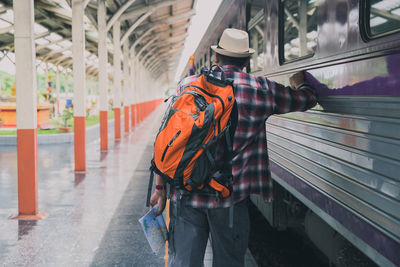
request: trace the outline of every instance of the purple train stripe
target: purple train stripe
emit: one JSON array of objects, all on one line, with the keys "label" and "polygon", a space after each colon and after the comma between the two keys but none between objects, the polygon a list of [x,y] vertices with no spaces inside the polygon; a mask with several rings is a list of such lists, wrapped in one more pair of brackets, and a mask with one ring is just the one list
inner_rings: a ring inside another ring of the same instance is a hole
[{"label": "purple train stripe", "polygon": [[[400,54],[394,54],[384,57],[354,62],[323,68],[326,71],[316,70],[311,70],[310,73],[306,73],[306,80],[314,86],[319,96],[342,96],[346,95],[357,96],[400,96]],[[318,74],[316,75],[323,79],[326,79],[323,73],[333,71],[334,69],[338,73],[344,73],[341,75],[337,74],[337,78],[341,78],[348,76],[347,82],[352,83],[339,88],[331,88],[322,83],[312,75]],[[374,74],[374,66],[378,64],[386,65],[386,69],[380,74]],[[362,75],[358,77],[359,81],[355,83],[351,82],[351,76],[356,74],[361,70]]]},{"label": "purple train stripe", "polygon": [[393,263],[398,266],[400,266],[400,244],[364,220],[348,210],[344,207],[310,186],[294,175],[282,168],[274,162],[270,161],[270,167],[271,171],[304,196],[315,204],[320,208],[339,222],[350,231]]}]

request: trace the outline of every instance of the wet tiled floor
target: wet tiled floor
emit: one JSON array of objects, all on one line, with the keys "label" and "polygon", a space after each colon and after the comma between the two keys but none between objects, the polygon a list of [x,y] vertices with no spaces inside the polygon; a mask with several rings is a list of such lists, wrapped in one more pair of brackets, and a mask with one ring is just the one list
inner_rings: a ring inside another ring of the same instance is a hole
[{"label": "wet tiled floor", "polygon": [[[44,145],[38,147],[39,211],[48,215],[45,219],[36,221],[12,220],[8,218],[17,214],[17,175],[16,146],[0,146],[0,266],[164,266],[164,255],[153,255],[137,220],[149,210],[145,205],[149,174],[148,170],[154,138],[159,127],[164,107],[159,107],[131,133],[124,136],[120,142],[115,142],[112,135],[109,141],[109,152],[99,152],[99,141],[87,144],[87,174],[77,174],[73,172],[73,145]],[[212,266],[212,251],[209,244],[205,257],[204,267]],[[248,252],[246,258],[246,266],[257,266],[254,260]],[[109,128],[109,132],[113,133],[113,128]]]},{"label": "wet tiled floor", "polygon": [[[46,219],[35,221],[10,220],[9,217],[17,214],[17,180],[16,147],[0,147],[0,266],[164,266],[164,255],[153,256],[137,220],[146,212],[145,202],[148,179],[148,170],[152,144],[164,109],[160,107],[154,112],[131,133],[124,136],[120,142],[116,143],[110,138],[108,152],[100,153],[98,141],[87,145],[87,174],[74,174],[73,169],[73,145],[38,146],[39,212],[48,214]],[[113,132],[112,128],[108,131]]]}]

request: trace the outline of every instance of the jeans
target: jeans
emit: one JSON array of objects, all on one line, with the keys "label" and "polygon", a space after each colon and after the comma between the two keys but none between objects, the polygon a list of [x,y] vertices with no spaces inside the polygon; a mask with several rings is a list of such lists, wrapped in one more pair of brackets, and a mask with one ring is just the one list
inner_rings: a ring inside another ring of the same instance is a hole
[{"label": "jeans", "polygon": [[168,267],[202,267],[203,265],[205,251],[209,235],[211,235],[211,242],[213,254],[213,267],[240,267],[244,266],[244,259],[248,243],[249,230],[248,199],[235,203],[233,211],[233,227],[229,228],[229,208],[202,209],[180,205],[179,210],[176,209],[176,203],[171,202],[170,211],[169,240],[169,252]]}]

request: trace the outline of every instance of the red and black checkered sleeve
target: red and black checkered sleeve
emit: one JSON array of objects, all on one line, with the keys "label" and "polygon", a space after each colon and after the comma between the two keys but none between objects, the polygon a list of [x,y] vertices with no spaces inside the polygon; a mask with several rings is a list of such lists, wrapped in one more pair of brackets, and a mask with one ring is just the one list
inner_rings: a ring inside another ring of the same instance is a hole
[{"label": "red and black checkered sleeve", "polygon": [[274,114],[280,114],[297,111],[304,111],[309,109],[315,106],[317,102],[316,97],[316,93],[314,89],[311,85],[307,84],[302,84],[299,88],[295,89],[272,81],[267,80],[268,85],[273,95],[274,101]]}]

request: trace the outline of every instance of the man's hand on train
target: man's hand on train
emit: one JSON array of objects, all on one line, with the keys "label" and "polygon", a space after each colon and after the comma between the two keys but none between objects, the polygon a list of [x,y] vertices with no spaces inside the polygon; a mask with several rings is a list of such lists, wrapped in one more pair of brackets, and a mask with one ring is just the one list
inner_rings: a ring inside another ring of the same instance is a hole
[{"label": "man's hand on train", "polygon": [[151,209],[156,205],[158,205],[158,209],[156,213],[155,212],[155,216],[157,216],[163,212],[165,208],[166,202],[166,193],[165,189],[163,190],[155,190],[150,199],[150,209]]},{"label": "man's hand on train", "polygon": [[304,75],[302,71],[300,72],[298,72],[291,76],[289,79],[291,87],[295,88],[296,90],[300,85],[304,84]]}]

